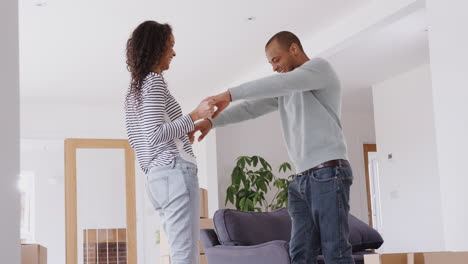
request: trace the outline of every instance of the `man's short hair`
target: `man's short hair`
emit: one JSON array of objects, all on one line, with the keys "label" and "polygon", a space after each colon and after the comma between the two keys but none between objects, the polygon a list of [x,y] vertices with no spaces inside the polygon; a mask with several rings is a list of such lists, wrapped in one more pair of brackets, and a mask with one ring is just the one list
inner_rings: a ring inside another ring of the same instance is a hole
[{"label": "man's short hair", "polygon": [[266,49],[271,42],[275,40],[277,40],[281,46],[282,46],[287,49],[294,43],[297,44],[301,51],[304,52],[302,45],[299,39],[296,35],[291,32],[287,31],[282,31],[277,33],[266,43],[265,48]]}]

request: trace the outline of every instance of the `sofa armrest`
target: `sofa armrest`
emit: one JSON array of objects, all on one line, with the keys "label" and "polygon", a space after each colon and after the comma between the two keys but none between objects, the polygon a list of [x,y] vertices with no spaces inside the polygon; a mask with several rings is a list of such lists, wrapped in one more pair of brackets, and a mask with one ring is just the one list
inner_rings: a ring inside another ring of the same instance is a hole
[{"label": "sofa armrest", "polygon": [[261,244],[252,246],[226,246],[220,245],[208,248],[205,248],[205,253],[209,264],[240,264],[238,263],[247,264],[290,264],[289,249],[289,243],[285,241],[276,240]]},{"label": "sofa armrest", "polygon": [[200,232],[200,238],[202,245],[204,249],[216,246],[220,244],[218,240],[217,236],[214,230],[212,229],[201,229]]}]

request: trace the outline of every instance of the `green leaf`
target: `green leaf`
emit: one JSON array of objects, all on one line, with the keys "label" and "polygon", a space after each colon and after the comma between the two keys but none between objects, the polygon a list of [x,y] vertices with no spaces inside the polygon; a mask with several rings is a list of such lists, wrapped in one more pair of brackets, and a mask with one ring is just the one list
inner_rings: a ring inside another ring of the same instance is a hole
[{"label": "green leaf", "polygon": [[273,177],[273,175],[271,171],[266,172],[266,175],[265,175],[268,180],[271,181],[272,181]]},{"label": "green leaf", "polygon": [[244,189],[242,189],[238,192],[238,196],[239,198],[243,198],[247,196],[248,196],[248,190]]},{"label": "green leaf", "polygon": [[246,178],[246,176],[243,170],[239,168],[238,170],[239,176],[241,180],[245,180]]},{"label": "green leaf", "polygon": [[283,196],[284,198],[284,195],[285,191],[283,190],[279,192],[277,196],[280,200]]},{"label": "green leaf", "polygon": [[286,170],[291,170],[291,165],[287,162],[285,162],[281,164],[279,168],[279,172],[283,171],[284,172],[288,171]]},{"label": "green leaf", "polygon": [[241,210],[244,211],[246,199],[244,196],[240,201],[239,205],[240,205]]},{"label": "green leaf", "polygon": [[271,170],[271,166],[270,165],[267,161],[262,158],[260,158],[260,161],[262,165],[265,170],[269,170],[267,169]]},{"label": "green leaf", "polygon": [[246,200],[246,207],[247,211],[252,211],[254,209],[254,205],[252,201],[253,200],[247,199]]},{"label": "green leaf", "polygon": [[278,170],[281,174],[282,171],[285,171],[285,164],[283,164],[285,163],[281,164]]},{"label": "green leaf", "polygon": [[256,167],[258,163],[258,156],[253,156],[252,159],[253,163],[253,167]]},{"label": "green leaf", "polygon": [[246,157],[245,159],[248,165],[251,166],[252,162],[252,161],[251,157]]},{"label": "green leaf", "polygon": [[239,167],[242,169],[245,168],[245,164],[246,162],[245,158],[242,158],[238,160],[237,165]]},{"label": "green leaf", "polygon": [[258,184],[261,190],[263,190],[265,193],[268,192],[268,189],[266,184],[264,180],[259,181],[259,184]]},{"label": "green leaf", "polygon": [[244,178],[243,180],[242,178],[243,186],[244,184],[245,189],[250,189],[250,181]]},{"label": "green leaf", "polygon": [[232,184],[236,184],[239,185],[241,180],[241,176],[242,172],[240,168],[236,166],[233,170],[233,171],[231,175],[232,180]]},{"label": "green leaf", "polygon": [[228,201],[232,203],[233,203],[234,199],[233,191],[233,187],[231,186],[229,186],[227,190],[226,198],[225,203],[226,206],[228,202]]}]

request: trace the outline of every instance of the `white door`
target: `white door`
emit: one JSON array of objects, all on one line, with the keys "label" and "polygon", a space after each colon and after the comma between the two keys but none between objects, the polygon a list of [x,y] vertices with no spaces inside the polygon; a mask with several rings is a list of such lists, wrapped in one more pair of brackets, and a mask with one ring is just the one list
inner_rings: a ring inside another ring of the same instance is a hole
[{"label": "white door", "polygon": [[383,236],[382,224],[381,211],[380,188],[379,171],[378,165],[377,152],[368,152],[368,159],[369,177],[370,189],[372,217],[373,227]]}]

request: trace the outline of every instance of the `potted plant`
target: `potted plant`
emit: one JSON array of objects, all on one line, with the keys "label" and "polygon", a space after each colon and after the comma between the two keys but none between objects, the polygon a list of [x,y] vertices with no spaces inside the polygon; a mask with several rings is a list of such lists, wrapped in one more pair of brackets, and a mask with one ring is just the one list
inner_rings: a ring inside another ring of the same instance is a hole
[{"label": "potted plant", "polygon": [[[270,164],[263,158],[259,156],[242,156],[237,159],[236,165],[231,174],[232,184],[227,188],[227,192],[225,204],[229,202],[235,206],[237,210],[244,211],[269,211],[284,207],[287,207],[288,199],[288,187],[290,182],[294,175],[291,175],[286,178],[279,178],[274,175]],[[278,172],[286,172],[291,170],[291,166],[288,162],[284,162],[279,167]],[[272,189],[272,184],[276,192],[270,202],[266,197],[268,192]]]}]

